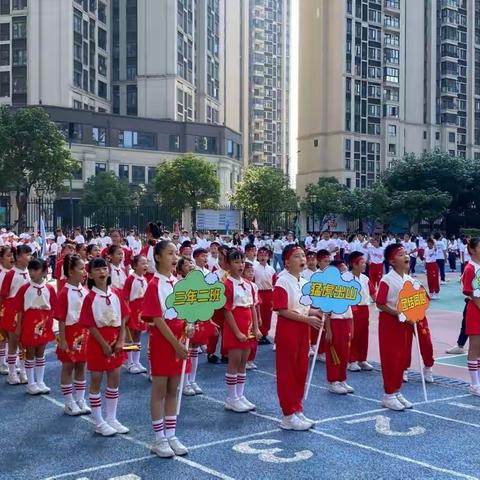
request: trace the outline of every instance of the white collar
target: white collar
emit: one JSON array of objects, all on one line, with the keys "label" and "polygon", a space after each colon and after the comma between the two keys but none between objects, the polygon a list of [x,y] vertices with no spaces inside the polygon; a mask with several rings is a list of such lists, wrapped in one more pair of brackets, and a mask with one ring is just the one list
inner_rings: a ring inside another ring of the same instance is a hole
[{"label": "white collar", "polygon": [[93,286],[91,290],[92,291],[96,294],[105,297],[109,297],[112,293],[112,291],[110,287],[108,285],[107,290],[107,292],[103,292],[105,291],[99,289],[95,286]]},{"label": "white collar", "polygon": [[82,284],[80,283],[76,286],[69,283],[66,283],[65,286],[69,289],[77,291],[80,289],[82,289]]},{"label": "white collar", "polygon": [[34,287],[40,288],[40,289],[45,287],[47,282],[46,282],[45,278],[41,283],[37,283],[32,280],[31,279],[30,284]]}]

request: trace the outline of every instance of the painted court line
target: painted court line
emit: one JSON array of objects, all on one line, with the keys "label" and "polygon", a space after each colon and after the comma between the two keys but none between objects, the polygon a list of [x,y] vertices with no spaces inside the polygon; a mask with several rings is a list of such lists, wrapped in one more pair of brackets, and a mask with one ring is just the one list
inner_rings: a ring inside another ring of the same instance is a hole
[{"label": "painted court line", "polygon": [[411,412],[417,413],[423,415],[451,422],[469,426],[476,428],[480,428],[480,424],[473,423],[460,420],[449,417],[444,416],[418,410],[412,408]]},{"label": "painted court line", "polygon": [[405,456],[392,453],[373,447],[332,435],[318,430],[312,429],[310,432],[335,441],[359,448],[379,454],[388,457],[408,463],[409,463],[428,469],[437,472],[468,480],[478,480],[478,477],[474,477],[463,473],[435,466],[428,463],[413,459]]},{"label": "painted court line", "polygon": [[466,409],[473,410],[480,410],[480,406],[476,406],[468,404],[466,404],[458,402],[450,402],[447,404],[454,406],[455,406]]},{"label": "painted court line", "polygon": [[275,433],[281,431],[280,429],[276,428],[268,430],[247,435],[239,436],[216,441],[213,441],[208,443],[200,444],[188,447],[189,450],[194,450],[202,448],[205,448],[222,444],[232,442],[234,442],[254,437],[266,435],[271,433]]}]

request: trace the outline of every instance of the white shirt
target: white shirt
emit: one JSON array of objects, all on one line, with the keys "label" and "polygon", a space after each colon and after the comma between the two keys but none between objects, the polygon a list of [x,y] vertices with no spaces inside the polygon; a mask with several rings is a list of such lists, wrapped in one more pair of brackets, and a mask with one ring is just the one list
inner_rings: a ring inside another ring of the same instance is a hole
[{"label": "white shirt", "polygon": [[415,243],[411,241],[405,242],[406,241],[402,241],[401,243],[407,254],[412,257],[416,256],[416,251],[415,253],[411,253],[417,248]]},{"label": "white shirt", "polygon": [[284,246],[283,240],[277,239],[273,241],[273,253],[276,254],[282,254]]},{"label": "white shirt", "polygon": [[413,278],[408,275],[404,275],[403,279],[395,270],[391,269],[388,274],[384,275],[381,281],[387,284],[388,288],[387,301],[386,305],[393,310],[397,310],[397,304],[399,293],[403,286],[406,281],[409,280],[413,283]]},{"label": "white shirt", "polygon": [[143,298],[146,291],[147,285],[147,281],[144,276],[139,276],[135,273],[131,273],[134,279],[132,284],[129,297],[129,301],[132,302],[140,298]]},{"label": "white shirt", "polygon": [[312,270],[308,268],[305,268],[301,273],[301,277],[305,279],[308,283],[310,281],[313,274],[317,272],[317,270]]},{"label": "white shirt", "polygon": [[83,244],[85,243],[85,239],[83,235],[81,234],[80,234],[75,237],[74,242],[77,244]]},{"label": "white shirt", "polygon": [[370,293],[369,278],[365,275],[360,273],[360,277],[355,277],[355,278],[361,285],[361,300],[359,304],[359,305],[363,306],[372,304],[371,303],[371,298]]},{"label": "white shirt", "polygon": [[132,250],[132,252],[134,256],[139,255],[142,248],[142,244],[140,241],[140,240],[133,239],[133,241],[129,245]]},{"label": "white shirt", "polygon": [[59,236],[58,235],[56,242],[58,249],[61,249],[62,245],[65,243],[66,239],[66,238],[63,234]]},{"label": "white shirt", "polygon": [[155,276],[158,280],[158,296],[161,308],[163,313],[165,313],[167,309],[166,304],[166,300],[169,295],[173,292],[174,285],[177,283],[177,279],[172,275],[168,277],[157,272],[156,271]]},{"label": "white shirt", "polygon": [[273,290],[273,279],[276,273],[272,266],[268,265],[263,266],[259,263],[254,266],[254,270],[255,284],[258,286],[259,290]]},{"label": "white shirt", "polygon": [[23,308],[25,311],[30,309],[51,310],[50,293],[45,280],[39,284],[29,281],[30,285],[28,287],[25,291],[23,301]]},{"label": "white shirt", "polygon": [[286,270],[284,270],[277,280],[275,287],[280,287],[286,291],[288,298],[288,310],[291,310],[301,315],[308,316],[310,308],[310,306],[300,304],[300,299],[303,295],[301,291],[303,286],[308,282],[302,276],[298,279]]},{"label": "white shirt", "polygon": [[213,268],[218,269],[219,267],[218,261],[218,257],[216,258],[214,258],[210,253],[208,256],[208,261],[207,261],[210,271],[212,271],[215,269]]},{"label": "white shirt", "polygon": [[436,250],[434,246],[434,248],[430,248],[426,247],[424,255],[426,264],[427,263],[436,263]]},{"label": "white shirt", "polygon": [[471,257],[469,254],[467,245],[462,243],[460,247],[460,251],[463,255],[463,262],[465,263],[471,261]]},{"label": "white shirt", "polygon": [[121,267],[117,267],[112,264],[110,264],[111,286],[118,289],[123,289],[127,276],[124,269],[120,266]]},{"label": "white shirt", "polygon": [[75,324],[78,322],[82,306],[85,299],[89,292],[87,289],[80,284],[76,287],[68,283],[65,285],[68,291],[67,294],[68,303],[67,314],[65,321],[65,326],[70,326]]},{"label": "white shirt", "polygon": [[376,264],[382,264],[384,260],[384,247],[375,247],[371,246],[368,248],[368,252],[369,258],[371,263]]},{"label": "white shirt", "polygon": [[[121,306],[119,298],[112,291],[109,286],[106,293],[93,286],[91,291],[96,294],[92,303],[92,310],[94,319],[96,326],[100,328],[108,326],[115,327],[121,327]],[[106,296],[110,301],[108,305]]]},{"label": "white shirt", "polygon": [[8,298],[14,298],[22,286],[30,281],[29,273],[27,269],[22,270],[15,266],[13,267],[14,273],[11,284]]},{"label": "white shirt", "polygon": [[246,308],[250,307],[254,305],[254,299],[253,288],[251,284],[243,279],[239,280],[232,278],[234,277],[229,276],[225,283],[231,282],[233,289],[233,308],[238,307],[242,307]]},{"label": "white shirt", "polygon": [[313,241],[313,237],[309,235],[305,238],[305,247],[308,248],[312,246]]},{"label": "white shirt", "polygon": [[58,246],[55,242],[48,244],[46,248],[46,255],[49,256],[56,256],[58,252]]},{"label": "white shirt", "polygon": [[438,260],[445,260],[445,253],[446,247],[442,240],[439,240],[435,242],[436,258]]},{"label": "white shirt", "polygon": [[130,248],[134,248],[132,247],[134,240],[135,242],[135,237],[132,235],[128,235],[126,238],[127,243]]},{"label": "white shirt", "polygon": [[99,237],[98,242],[99,240],[99,245],[100,245],[102,249],[106,247],[107,246],[112,244],[111,238],[108,236],[104,236],[106,237]]}]

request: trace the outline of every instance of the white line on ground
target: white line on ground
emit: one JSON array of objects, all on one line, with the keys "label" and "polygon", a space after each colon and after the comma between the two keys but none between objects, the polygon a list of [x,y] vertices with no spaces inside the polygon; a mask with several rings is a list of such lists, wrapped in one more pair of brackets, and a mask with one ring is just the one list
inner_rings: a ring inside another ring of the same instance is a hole
[{"label": "white line on ground", "polygon": [[466,404],[459,402],[448,402],[449,405],[455,406],[466,409],[473,410],[480,410],[480,406],[470,405],[471,404]]},{"label": "white line on ground", "polygon": [[414,406],[431,404],[435,403],[439,403],[439,402],[468,397],[471,397],[471,394],[461,394],[463,395],[459,395],[448,397],[439,398],[431,400],[418,402],[413,403]]},{"label": "white line on ground", "polygon": [[418,410],[414,409],[410,411],[416,413],[423,415],[432,417],[451,422],[469,426],[476,428],[480,428],[480,424],[473,423],[444,416]]},{"label": "white line on ground", "polygon": [[268,430],[251,434],[235,437],[225,439],[197,445],[189,447],[188,446],[189,450],[194,450],[202,448],[205,448],[226,443],[230,442],[234,442],[258,436],[267,435],[271,433],[275,433],[281,431],[280,429],[276,428],[274,429]]},{"label": "white line on ground", "polygon": [[332,435],[318,430],[312,429],[311,432],[326,438],[342,443],[353,446],[389,457],[395,459],[423,467],[430,470],[450,475],[459,478],[470,480],[478,480],[478,477],[474,477],[463,473],[435,466],[428,463],[413,459],[405,456],[392,453],[373,447]]},{"label": "white line on ground", "polygon": [[463,354],[451,354],[449,355],[436,358],[435,357],[435,361],[449,359],[457,357],[467,356],[467,354],[465,353]]}]

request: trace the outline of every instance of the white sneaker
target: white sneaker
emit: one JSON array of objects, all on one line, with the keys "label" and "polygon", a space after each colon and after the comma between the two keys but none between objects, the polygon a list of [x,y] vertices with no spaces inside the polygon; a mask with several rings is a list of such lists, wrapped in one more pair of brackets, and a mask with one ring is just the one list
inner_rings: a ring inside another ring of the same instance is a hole
[{"label": "white sneaker", "polygon": [[239,399],[248,409],[249,411],[254,410],[256,409],[256,405],[249,401],[245,396],[240,396]]},{"label": "white sneaker", "polygon": [[385,394],[382,401],[382,406],[389,409],[396,411],[403,411],[405,410],[405,406],[400,401],[395,394]]},{"label": "white sneaker", "polygon": [[161,439],[156,441],[152,444],[150,451],[158,456],[162,458],[170,458],[175,456],[175,452],[172,449],[169,443],[168,439],[164,438]]},{"label": "white sneaker", "polygon": [[133,374],[137,374],[142,373],[136,364],[130,364],[127,368],[128,373]]},{"label": "white sneaker", "polygon": [[371,371],[373,370],[373,366],[367,361],[363,361],[358,363],[362,371]]},{"label": "white sneaker", "polygon": [[175,455],[180,456],[182,456],[188,454],[188,450],[179,440],[175,435],[174,437],[168,438],[168,443]]},{"label": "white sneaker", "polygon": [[431,367],[424,367],[423,371],[424,373],[425,382],[428,383],[433,383],[434,381],[432,369]]},{"label": "white sneaker", "polygon": [[353,372],[357,372],[361,371],[361,367],[360,367],[358,362],[353,362],[348,365],[348,370]]},{"label": "white sneaker", "polygon": [[3,375],[8,375],[9,371],[8,365],[7,365],[3,363],[1,364],[0,365],[0,374]]},{"label": "white sneaker", "polygon": [[348,393],[347,389],[343,386],[341,382],[332,382],[330,383],[329,384],[328,391],[335,394],[344,395]]},{"label": "white sneaker", "polygon": [[302,413],[304,412],[298,412],[294,414],[301,420],[306,423],[310,424],[312,428],[315,424],[315,421],[308,418]]},{"label": "white sneaker", "polygon": [[276,344],[274,343],[272,347],[272,350],[275,351],[276,351]]},{"label": "white sneaker", "polygon": [[200,395],[203,394],[203,391],[196,382],[195,382],[190,385],[190,386],[193,390],[196,395]]},{"label": "white sneaker", "polygon": [[34,383],[35,384],[27,385],[26,390],[27,393],[31,395],[38,395],[42,393],[42,392],[38,384]]},{"label": "white sneaker", "polygon": [[139,373],[143,373],[147,372],[147,368],[145,368],[141,363],[137,363],[135,364],[137,368],[139,371]]},{"label": "white sneaker", "polygon": [[12,374],[9,373],[7,379],[7,383],[11,385],[19,385],[20,383],[20,379],[17,373],[16,372]]},{"label": "white sneaker", "polygon": [[406,408],[404,409],[409,409],[413,408],[413,404],[409,401],[399,392],[396,395],[397,400]]},{"label": "white sneaker", "polygon": [[324,364],[326,361],[326,354],[324,353],[319,353],[317,357],[317,361],[323,362]]},{"label": "white sneaker", "polygon": [[37,384],[40,390],[40,393],[43,394],[49,394],[51,390],[44,382],[38,382]]},{"label": "white sneaker", "polygon": [[84,415],[90,414],[92,413],[91,409],[88,405],[85,399],[82,399],[76,402],[78,406],[81,411],[81,414]]},{"label": "white sneaker", "polygon": [[195,396],[196,394],[195,390],[193,389],[191,385],[186,385],[183,389],[183,395],[186,396]]},{"label": "white sneaker", "polygon": [[73,416],[77,416],[82,414],[82,411],[74,400],[73,402],[66,403],[64,407],[64,413],[67,415]]},{"label": "white sneaker", "polygon": [[311,428],[310,424],[302,420],[297,416],[297,415],[293,414],[289,416],[284,416],[280,424],[280,428],[286,430],[305,431]]},{"label": "white sneaker", "polygon": [[233,399],[231,398],[227,398],[225,402],[225,409],[239,413],[244,413],[249,411],[249,408],[238,398]]},{"label": "white sneaker", "polygon": [[95,433],[99,434],[103,436],[112,436],[116,434],[117,433],[116,429],[115,429],[106,422],[105,421],[100,424],[101,425],[96,426],[95,431]]},{"label": "white sneaker", "polygon": [[342,382],[340,382],[343,387],[347,390],[347,393],[354,393],[354,388],[349,385],[344,381]]},{"label": "white sneaker", "polygon": [[28,379],[25,371],[21,371],[20,370],[19,375],[20,384],[28,384]]},{"label": "white sneaker", "polygon": [[444,285],[448,282],[444,281],[440,281],[441,286],[442,285]]},{"label": "white sneaker", "polygon": [[476,396],[480,396],[480,385],[471,385],[469,388],[469,393]]},{"label": "white sneaker", "polygon": [[108,420],[105,422],[117,432],[115,433],[124,434],[125,434],[129,433],[129,428],[121,424],[117,419],[112,419],[114,420]]},{"label": "white sneaker", "polygon": [[403,373],[403,382],[408,383],[409,381],[408,372],[406,369]]},{"label": "white sneaker", "polygon": [[466,352],[464,348],[458,345],[455,346],[445,351],[448,354],[465,354]]},{"label": "white sneaker", "polygon": [[253,370],[258,368],[256,364],[252,361],[248,361],[246,364],[246,369],[249,370]]}]

